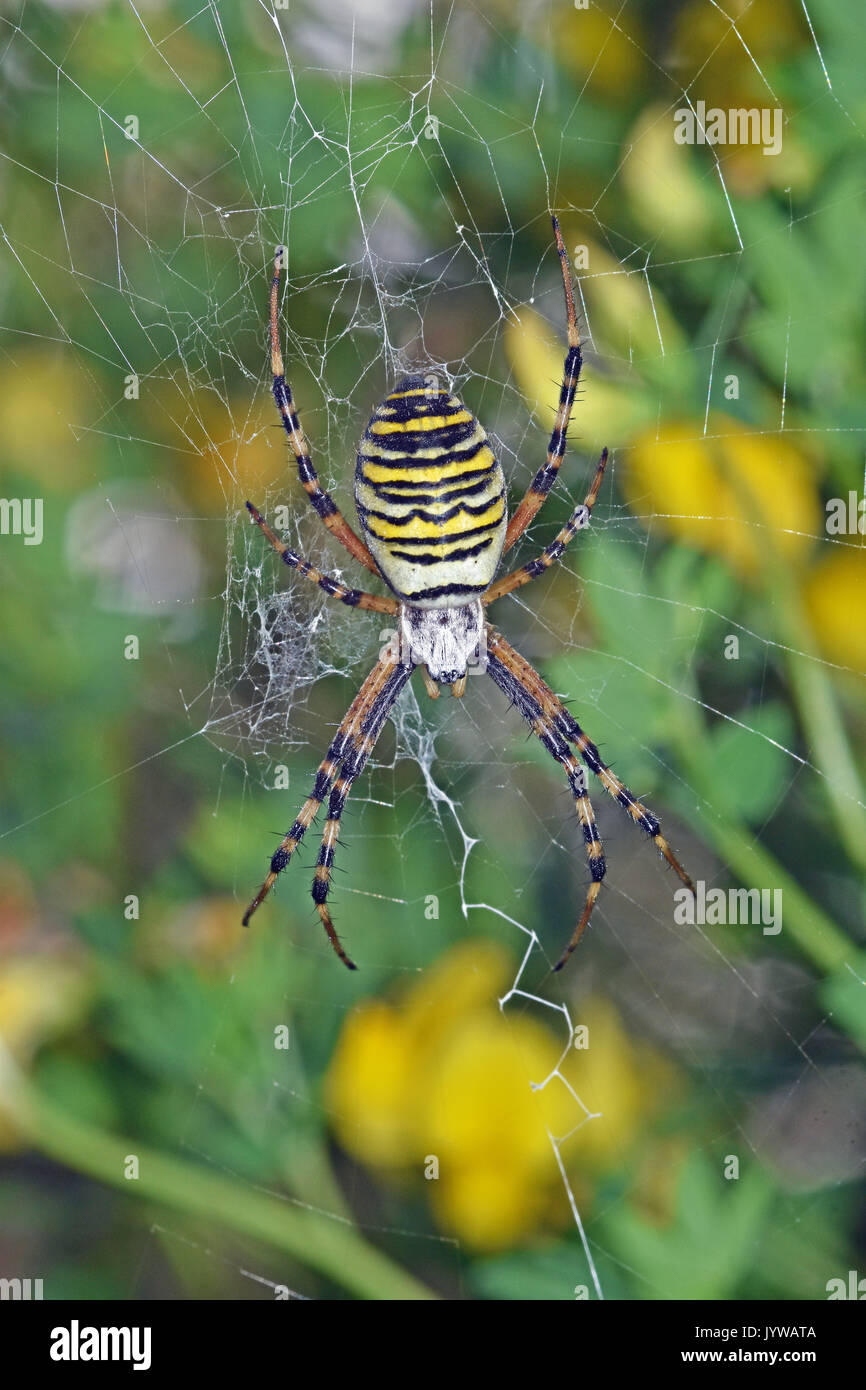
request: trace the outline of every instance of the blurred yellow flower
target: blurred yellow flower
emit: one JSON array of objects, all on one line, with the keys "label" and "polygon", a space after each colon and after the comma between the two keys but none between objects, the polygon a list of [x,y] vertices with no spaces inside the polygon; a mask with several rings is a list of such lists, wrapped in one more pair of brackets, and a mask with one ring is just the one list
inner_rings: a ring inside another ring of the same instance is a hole
[{"label": "blurred yellow flower", "polygon": [[[733,416],[714,411],[706,421],[668,416],[659,424],[659,400],[669,398],[674,382],[664,383],[665,362],[678,365],[686,348],[681,331],[663,298],[643,278],[619,267],[602,247],[589,246],[589,267],[596,271],[581,278],[596,346],[642,363],[643,375],[615,361],[613,377],[593,374],[591,387],[580,400],[573,419],[587,444],[626,442],[617,477],[631,510],[649,528],[662,531],[701,550],[721,557],[742,577],[754,581],[774,558],[801,567],[823,525],[812,462],[788,439],[754,430]],[[523,396],[541,418],[552,418],[560,390],[562,347],[544,317],[527,306],[517,322],[509,323],[505,336],[506,353]]]},{"label": "blurred yellow flower", "polygon": [[808,43],[809,34],[801,13],[793,7],[780,8],[774,0],[729,0],[724,9],[704,5],[701,0],[692,0],[677,14],[672,44],[673,54],[678,64],[701,65],[709,78],[723,86],[741,73],[747,74],[750,82],[767,92],[766,81],[760,70],[760,60],[775,61],[791,55]]},{"label": "blurred yellow flower", "polygon": [[[673,28],[668,63],[685,75],[692,101],[705,100],[707,108],[774,108],[782,105],[768,82],[776,80],[775,74],[782,64],[795,62],[798,51],[811,44],[808,28],[799,7],[778,5],[777,0],[730,0],[724,5],[706,5],[703,0],[693,0],[678,12]],[[727,186],[740,196],[755,196],[769,187],[800,190],[810,183],[819,165],[809,151],[797,142],[789,124],[785,126],[781,153],[766,158],[759,144],[720,146],[714,151],[720,160]]]},{"label": "blurred yellow flower", "polygon": [[644,1042],[638,1051],[624,1030],[619,1015],[610,1001],[600,996],[591,996],[581,1007],[576,1023],[586,1025],[589,1044],[586,1049],[573,1051],[563,1071],[593,1118],[584,1125],[574,1137],[574,1149],[581,1168],[592,1173],[602,1173],[621,1166],[635,1139],[649,1119],[679,1094],[680,1078],[674,1067],[654,1048]]},{"label": "blurred yellow flower", "polygon": [[[53,959],[43,954],[10,956],[0,961],[0,1037],[4,1046],[20,1062],[27,1064],[40,1046],[74,1027],[86,1014],[90,999],[89,982],[81,965],[71,960]],[[0,1117],[0,1151],[16,1148],[20,1142],[14,1126],[5,1115]]]},{"label": "blurred yellow flower", "polygon": [[[613,446],[629,439],[641,429],[655,427],[659,408],[658,394],[666,382],[680,383],[682,354],[688,350],[684,335],[663,295],[649,280],[638,265],[622,265],[603,247],[565,221],[562,231],[572,255],[580,248],[579,296],[584,324],[584,356],[589,358],[581,377],[581,388],[569,435],[570,441],[596,455],[604,443]],[[533,308],[524,305],[517,320],[509,321],[504,336],[506,354],[521,393],[543,424],[552,421],[559,400],[565,351],[565,319],[564,310],[559,330]],[[601,372],[591,353],[605,361]]]},{"label": "blurred yellow flower", "polygon": [[642,432],[630,447],[620,479],[629,505],[637,517],[706,552],[720,555],[742,576],[753,579],[775,555],[791,564],[804,559],[820,523],[820,509],[808,462],[793,445],[775,435],[755,433],[733,417],[711,415],[706,432],[694,421],[666,421],[659,429]]},{"label": "blurred yellow flower", "polygon": [[[573,257],[580,256],[572,270],[572,278],[578,281],[587,331],[592,333],[592,348],[602,355],[621,358],[624,364],[674,354],[685,349],[685,336],[661,291],[649,282],[641,262],[621,263],[602,246],[563,218],[561,225],[564,239]],[[565,314],[563,306],[559,332],[532,308],[522,308],[519,321],[510,321],[506,330],[506,349],[525,398],[554,409],[558,403],[565,349]],[[593,394],[605,385],[593,378]],[[581,399],[580,412],[585,416],[588,404]],[[627,403],[619,400],[617,415]]]},{"label": "blurred yellow flower", "polygon": [[557,11],[553,31],[557,59],[589,88],[607,101],[615,103],[623,91],[632,92],[643,74],[650,75],[649,65],[643,54],[646,50],[646,41],[635,15],[617,3],[609,13],[597,0],[581,9],[566,4]]},{"label": "blurred yellow flower", "polygon": [[[552,420],[562,383],[565,336],[558,342],[548,321],[533,309],[520,309],[520,321],[507,325],[505,333],[505,350],[523,398],[543,423]],[[652,406],[641,391],[630,392],[620,381],[609,381],[595,372],[592,376],[592,390],[581,396],[569,434],[573,447],[594,450],[598,439],[615,438],[610,432],[614,420],[617,424],[616,439],[626,437],[653,418]]]},{"label": "blurred yellow flower", "polygon": [[660,289],[652,284],[640,260],[621,263],[599,244],[591,242],[587,247],[587,270],[579,278],[587,309],[587,325],[591,330],[595,349],[610,355],[616,354],[628,361],[673,356],[685,349],[686,341],[683,331]]},{"label": "blurred yellow flower", "polygon": [[[572,1181],[581,1188],[588,1172],[599,1172],[622,1160],[635,1134],[669,1088],[671,1074],[653,1053],[636,1055],[609,1003],[588,1000],[580,1014],[590,1031],[590,1047],[571,1051],[557,1076],[565,1040],[531,1017],[499,1009],[497,999],[514,978],[514,963],[503,949],[487,941],[471,941],[454,949],[392,1004],[373,999],[361,1005],[343,1028],[327,1079],[327,1098],[341,1145],[365,1163],[400,1177],[437,1170],[426,1189],[439,1225],[479,1250],[506,1249],[570,1218],[549,1136],[563,1140],[563,1157],[578,1168]],[[566,1085],[565,1077],[587,1106],[604,1113],[589,1119]]]},{"label": "blurred yellow flower", "polygon": [[191,395],[185,381],[147,380],[141,382],[141,405],[153,437],[164,447],[154,449],[154,469],[163,473],[190,501],[207,513],[225,514],[227,504],[240,499],[261,497],[278,482],[288,490],[290,502],[292,474],[287,472],[288,445],[272,402],[258,392],[224,400],[211,391]]},{"label": "blurred yellow flower", "polygon": [[4,403],[0,418],[0,455],[4,468],[12,468],[35,480],[41,490],[60,493],[77,491],[95,476],[98,470],[94,462],[93,436],[80,431],[95,425],[102,409],[96,401],[91,379],[79,368],[72,352],[50,348],[30,348],[16,352],[0,365],[0,398]]},{"label": "blurred yellow flower", "polygon": [[383,1002],[370,1000],[349,1017],[342,1031],[327,1078],[328,1100],[334,1114],[334,1126],[344,1148],[370,1165],[384,1167],[405,1165],[415,1154],[416,1097],[413,1093],[418,1081],[414,1071],[416,1061],[407,1026],[399,1010]]},{"label": "blurred yellow flower", "polygon": [[866,547],[849,544],[835,547],[809,571],[804,590],[804,602],[814,636],[823,654],[830,660],[849,667],[860,673],[866,673]]},{"label": "blurred yellow flower", "polygon": [[[519,322],[509,323],[505,333],[505,348],[511,368],[524,398],[543,425],[552,421],[560,393],[565,351],[564,334],[558,341],[549,323],[536,310],[522,307]],[[616,421],[616,439],[627,438],[635,431],[655,419],[656,412],[647,394],[642,389],[632,390],[621,377],[614,381],[592,372],[591,387],[579,399],[569,436],[573,446],[598,453],[603,442],[614,437],[608,433]]]},{"label": "blurred yellow flower", "polygon": [[624,142],[621,166],[623,183],[634,211],[643,226],[657,237],[659,243],[673,253],[693,251],[696,244],[703,245],[715,219],[714,199],[721,196],[718,186],[706,184],[705,172],[691,147],[677,143],[674,138],[673,112],[669,102],[649,105],[641,112]]},{"label": "blurred yellow flower", "polygon": [[7,1047],[23,1060],[28,1060],[38,1046],[76,1023],[86,1012],[86,997],[81,966],[36,954],[31,956],[16,956],[0,963],[0,1032]]},{"label": "blurred yellow flower", "polygon": [[555,1069],[561,1049],[547,1029],[527,1017],[509,1018],[492,1007],[465,1017],[455,1028],[436,1065],[427,1072],[419,1136],[423,1149],[439,1160],[439,1180],[431,1186],[431,1199],[440,1224],[480,1249],[508,1248],[534,1231],[548,1208],[552,1184],[558,1181],[548,1132],[563,1135],[576,1121],[575,1103],[557,1078],[541,1091],[531,1089]]}]

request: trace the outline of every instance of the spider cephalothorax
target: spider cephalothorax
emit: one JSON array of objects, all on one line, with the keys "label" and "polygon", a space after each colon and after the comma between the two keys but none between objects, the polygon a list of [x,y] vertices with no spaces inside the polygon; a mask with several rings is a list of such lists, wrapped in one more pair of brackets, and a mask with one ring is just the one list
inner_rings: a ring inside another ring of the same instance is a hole
[{"label": "spider cephalothorax", "polygon": [[608,457],[604,449],[588,494],[553,541],[537,558],[496,580],[500,560],[526,530],[553,486],[565,450],[567,430],[581,368],[581,353],[567,256],[556,217],[552,218],[565,291],[568,337],[559,406],[545,461],[509,522],[504,477],[480,423],[455,395],[441,389],[435,377],[405,376],[376,409],[360,443],[355,474],[355,497],[364,540],[354,532],[318,479],[285,376],[278,338],[278,289],[284,249],[277,248],[270,297],[270,330],[274,396],[298,466],[299,477],[319,517],[356,560],[387,583],[395,598],[350,588],[318,570],[279,539],[252,503],[246,504],[253,519],[286,564],[346,605],[396,616],[399,642],[383,652],[346,714],[318,770],[312,791],[271,860],[270,870],[243,918],[245,926],[289,861],[326,796],[328,812],[312,890],[316,906],[333,948],[348,967],[355,968],[337,937],[327,903],[340,820],[351,785],[362,770],[398,696],[417,665],[431,696],[439,696],[439,684],[449,684],[455,696],[464,696],[469,664],[480,666],[515,705],[567,776],[583,831],[591,879],[581,916],[556,968],[562,967],[584,933],[605,873],[605,860],[588,794],[585,772],[573,750],[651,839],[688,888],[694,887],[662,836],[657,819],[604,764],[594,744],[540,676],[483,618],[486,605],[536,578],[560,558],[569,541],[589,523]]}]

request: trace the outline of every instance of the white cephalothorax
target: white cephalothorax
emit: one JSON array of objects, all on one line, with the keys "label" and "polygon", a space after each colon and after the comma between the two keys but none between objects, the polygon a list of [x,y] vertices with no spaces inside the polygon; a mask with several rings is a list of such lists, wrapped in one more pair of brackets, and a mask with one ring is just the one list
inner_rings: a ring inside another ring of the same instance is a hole
[{"label": "white cephalothorax", "polygon": [[468,666],[482,665],[485,650],[484,637],[484,619],[480,600],[457,607],[430,608],[401,604],[401,657],[415,665],[424,665],[433,681],[445,684],[452,683],[465,676]]}]

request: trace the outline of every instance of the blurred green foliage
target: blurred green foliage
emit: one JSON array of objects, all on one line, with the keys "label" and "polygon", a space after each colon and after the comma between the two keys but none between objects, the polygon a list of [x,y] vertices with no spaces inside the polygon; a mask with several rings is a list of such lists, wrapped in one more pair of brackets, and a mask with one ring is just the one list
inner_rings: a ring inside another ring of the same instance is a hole
[{"label": "blurred green foliage", "polygon": [[[461,890],[464,844],[444,803],[434,815],[422,778],[385,732],[376,770],[347,818],[336,914],[364,968],[351,979],[332,962],[307,898],[309,853],[247,935],[237,917],[361,676],[331,675],[303,703],[292,748],[266,751],[289,768],[289,792],[268,791],[259,760],[206,726],[219,647],[251,614],[224,610],[226,564],[238,565],[237,511],[247,488],[299,500],[267,393],[264,302],[272,246],[290,247],[285,350],[307,427],[348,510],[352,447],[394,364],[384,339],[455,366],[466,400],[500,436],[515,495],[540,463],[549,422],[502,345],[506,325],[485,274],[522,317],[562,330],[546,204],[628,280],[585,279],[595,343],[567,470],[531,540],[541,546],[565,520],[600,443],[624,448],[659,424],[724,412],[773,441],[781,408],[817,500],[797,585],[768,545],[764,572],[748,575],[697,532],[671,536],[658,498],[641,513],[612,469],[593,526],[569,563],[499,611],[496,620],[563,693],[618,771],[662,813],[682,854],[708,882],[786,883],[790,936],[714,927],[687,937],[671,927],[670,885],[637,835],[599,807],[614,882],[580,958],[554,987],[535,956],[525,986],[580,1009],[590,989],[614,999],[634,1056],[652,1044],[678,1075],[634,1143],[592,1173],[562,1148],[609,1298],[823,1298],[825,1281],[863,1263],[854,1220],[861,1138],[849,1076],[866,1037],[862,996],[864,701],[864,588],[827,572],[821,499],[862,488],[866,207],[861,15],[855,0],[809,4],[821,55],[796,6],[780,20],[768,0],[732,7],[740,29],[702,2],[540,7],[529,25],[509,6],[432,8],[438,70],[430,80],[430,9],[411,4],[358,44],[366,63],[321,59],[323,34],[349,45],[351,4],[321,14],[301,5],[274,23],[260,6],[170,4],[139,15],[127,4],[33,4],[4,26],[2,356],[4,496],[44,497],[44,544],[0,537],[3,838],[0,842],[0,1031],[22,1072],[0,1109],[4,1165],[0,1217],[20,1272],[41,1272],[48,1297],[261,1297],[243,1270],[312,1295],[438,1292],[492,1298],[567,1298],[592,1280],[551,1155],[553,1217],[512,1251],[483,1251],[433,1221],[423,1180],[376,1171],[336,1142],[323,1091],[336,1044],[358,1001],[388,992],[471,934],[524,945],[507,919],[460,905],[485,902],[538,931],[550,956],[570,931],[585,871],[556,768],[514,719],[499,753],[500,706],[471,681],[463,724],[444,700],[421,709],[438,742],[435,775],[477,843]],[[669,167],[670,114],[688,87],[711,101],[783,105],[786,149],[777,166],[757,150],[719,152],[688,151],[687,173]],[[142,590],[170,568],[181,531],[202,561],[201,580],[156,603],[123,604],[137,576],[113,498],[133,488],[131,512],[170,518]],[[821,1144],[799,1086],[816,1075],[829,1101]],[[150,1153],[133,1195],[116,1156]],[[821,600],[839,617],[834,629],[807,619]],[[720,1178],[728,1153],[741,1155],[739,1184]],[[341,563],[311,528],[314,561]],[[729,633],[741,638],[737,662],[718,656]],[[227,693],[236,710],[252,692],[242,678]],[[302,1222],[307,1206],[348,1222]],[[139,660],[122,659],[128,634],[140,637]],[[721,395],[729,372],[739,375],[739,399]]]}]

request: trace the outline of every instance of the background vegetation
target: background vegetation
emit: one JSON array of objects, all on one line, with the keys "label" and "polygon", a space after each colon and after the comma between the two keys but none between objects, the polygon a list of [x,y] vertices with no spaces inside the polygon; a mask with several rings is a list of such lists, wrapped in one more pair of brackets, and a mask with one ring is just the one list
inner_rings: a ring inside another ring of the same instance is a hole
[{"label": "background vegetation", "polygon": [[[305,1296],[567,1298],[593,1282],[548,1131],[557,1143],[606,1297],[825,1298],[827,1281],[864,1267],[857,1186],[863,1167],[866,561],[861,534],[827,535],[826,500],[863,492],[866,112],[860,7],[853,1],[735,0],[731,3],[455,6],[364,7],[333,0],[274,12],[252,5],[31,4],[3,27],[0,435],[5,496],[44,498],[44,544],[0,537],[3,729],[0,867],[0,1275],[44,1278],[46,1297],[261,1298],[280,1285]],[[572,705],[617,771],[657,809],[683,861],[710,886],[783,889],[783,930],[676,923],[670,874],[597,792],[610,876],[589,936],[561,978],[544,974],[571,929],[586,879],[583,851],[557,771],[486,683],[471,682],[465,706],[420,704],[438,756],[424,765],[457,807],[459,826],[390,730],[347,818],[335,912],[362,970],[350,978],[331,957],[308,903],[309,849],[248,934],[237,919],[380,639],[359,614],[324,619],[318,594],[294,595],[295,623],[321,634],[324,674],[283,709],[284,744],[245,716],[261,689],[253,600],[284,583],[239,524],[242,497],[284,502],[315,560],[343,563],[307,521],[269,400],[263,316],[269,254],[288,240],[287,358],[324,471],[349,509],[352,448],[399,355],[452,367],[465,398],[495,434],[516,495],[540,461],[561,368],[562,314],[547,204],[588,259],[579,281],[591,350],[564,478],[524,552],[548,542],[581,494],[600,444],[614,452],[592,533],[563,568],[499,609],[496,620]],[[686,91],[709,105],[783,108],[783,153],[675,146],[672,115]],[[568,1012],[508,994],[528,942],[516,923],[540,934],[520,986]],[[589,1027],[589,1050],[569,1049],[568,1021]]]}]

